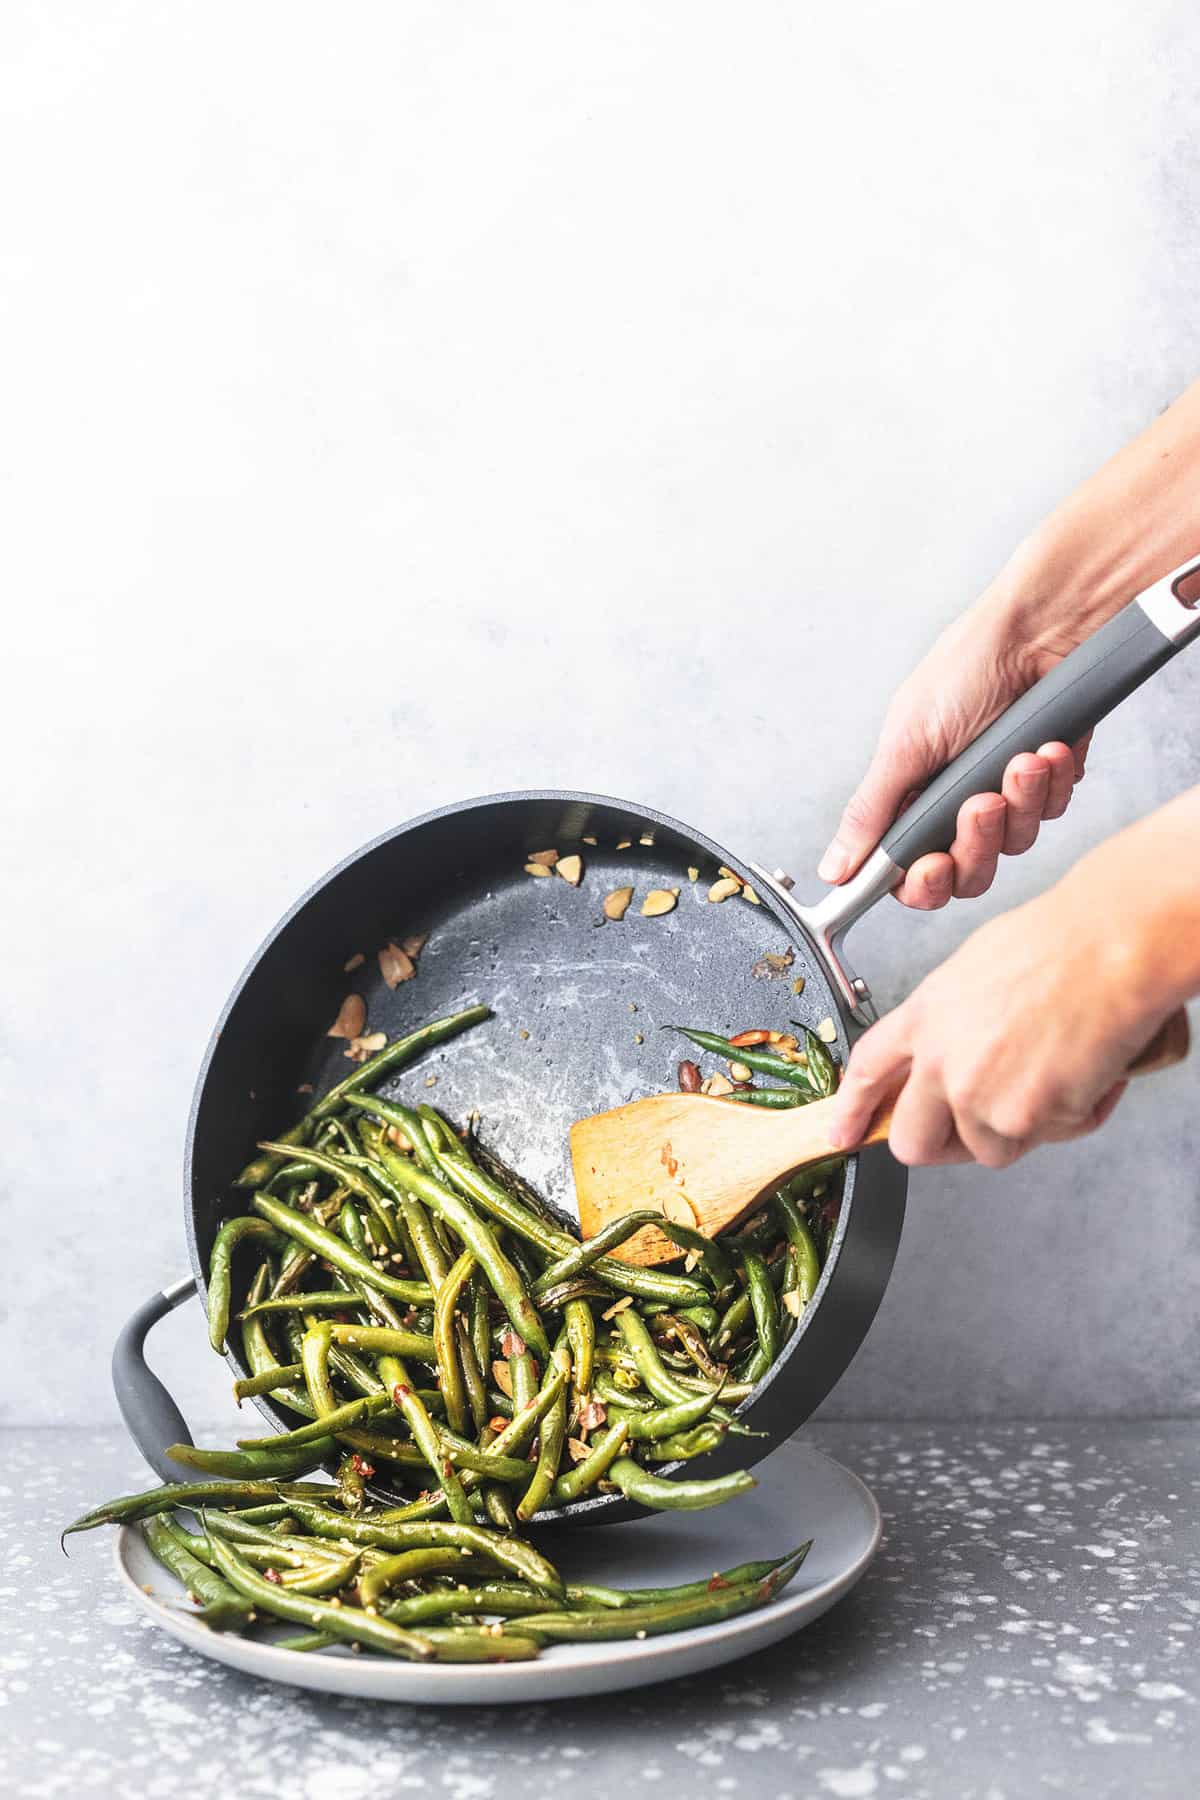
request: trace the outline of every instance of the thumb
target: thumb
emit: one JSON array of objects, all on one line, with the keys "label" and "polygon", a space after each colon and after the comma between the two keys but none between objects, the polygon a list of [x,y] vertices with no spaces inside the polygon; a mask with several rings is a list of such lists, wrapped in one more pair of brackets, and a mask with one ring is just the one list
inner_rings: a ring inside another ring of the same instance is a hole
[{"label": "thumb", "polygon": [[855,872],[878,843],[891,824],[909,795],[923,785],[932,765],[927,749],[909,737],[898,741],[885,737],[881,742],[862,781],[846,805],[835,834],[818,865],[818,876],[826,882],[838,884]]}]

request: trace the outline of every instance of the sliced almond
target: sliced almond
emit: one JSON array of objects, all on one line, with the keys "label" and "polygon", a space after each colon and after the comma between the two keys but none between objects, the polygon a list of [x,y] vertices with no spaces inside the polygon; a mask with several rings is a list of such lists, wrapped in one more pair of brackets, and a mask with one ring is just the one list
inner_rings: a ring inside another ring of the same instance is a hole
[{"label": "sliced almond", "polygon": [[378,953],[378,961],[381,974],[388,988],[393,991],[400,983],[413,979],[416,973],[416,965],[407,951],[393,941],[389,941]]},{"label": "sliced almond", "polygon": [[583,1462],[590,1453],[589,1447],[585,1441],[575,1437],[569,1437],[567,1441],[567,1448],[569,1456],[573,1463]]},{"label": "sliced almond", "polygon": [[734,876],[724,876],[708,888],[707,898],[710,903],[721,903],[736,894],[740,891],[740,884]]},{"label": "sliced almond", "polygon": [[754,905],[761,905],[761,900],[754,888],[748,884],[744,884],[742,888],[742,898]]},{"label": "sliced almond", "polygon": [[581,840],[583,843],[593,847],[597,845],[598,840],[594,835],[584,834]]},{"label": "sliced almond", "polygon": [[340,1038],[353,1039],[361,1035],[366,1022],[366,1003],[359,994],[350,994],[343,1000],[336,1019],[327,1031],[327,1035]]},{"label": "sliced almond", "polygon": [[607,1410],[603,1402],[594,1399],[590,1399],[581,1407],[577,1422],[578,1429],[582,1431],[591,1431],[607,1422]]},{"label": "sliced almond", "polygon": [[555,872],[571,885],[577,887],[580,883],[583,871],[583,866],[581,857],[575,853],[557,860]]},{"label": "sliced almond", "polygon": [[402,1151],[408,1152],[413,1149],[413,1144],[401,1127],[394,1125],[389,1125],[385,1133],[386,1139]]},{"label": "sliced almond", "polygon": [[663,1216],[670,1222],[693,1229],[698,1225],[698,1217],[693,1207],[682,1193],[671,1193],[664,1200],[662,1207]]},{"label": "sliced almond", "polygon": [[428,940],[428,933],[408,935],[400,940],[400,948],[409,956],[415,959],[420,953]]},{"label": "sliced almond", "polygon": [[633,1304],[633,1295],[626,1295],[617,1301],[600,1315],[605,1320],[612,1319],[625,1310]]},{"label": "sliced almond", "polygon": [[352,972],[364,964],[365,960],[365,953],[358,952],[353,955],[347,960],[343,966],[343,972],[348,973]]},{"label": "sliced almond", "polygon": [[805,978],[801,976],[796,978],[792,984],[792,992],[796,995],[801,995],[804,991],[806,983]]},{"label": "sliced almond", "polygon": [[787,1311],[795,1318],[799,1319],[803,1310],[803,1302],[798,1291],[794,1289],[788,1289],[782,1295],[782,1302]]},{"label": "sliced almond", "polygon": [[632,840],[628,838],[617,842],[616,847],[617,851],[625,850],[631,847]]},{"label": "sliced almond", "polygon": [[649,833],[645,833],[640,836],[639,843],[644,846],[653,846],[655,840],[653,834]]},{"label": "sliced almond", "polygon": [[719,865],[719,874],[723,877],[735,881],[739,887],[743,885],[740,877],[737,876],[733,870],[724,865]]},{"label": "sliced almond", "polygon": [[722,1097],[733,1092],[733,1085],[723,1074],[717,1073],[705,1079],[700,1088],[702,1094],[717,1097]]},{"label": "sliced almond", "polygon": [[673,911],[677,903],[678,890],[664,889],[653,889],[646,896],[640,908],[641,916],[652,917],[660,916]]},{"label": "sliced almond", "polygon": [[556,849],[550,848],[529,855],[528,859],[530,863],[553,868],[558,860],[558,853]]},{"label": "sliced almond", "polygon": [[615,889],[604,898],[603,911],[608,920],[618,921],[622,920],[633,898],[634,890],[632,886]]},{"label": "sliced almond", "polygon": [[509,1399],[513,1399],[513,1390],[511,1374],[507,1361],[497,1360],[491,1365],[491,1373],[496,1387]]},{"label": "sliced almond", "polygon": [[553,873],[552,868],[540,863],[529,862],[524,865],[524,872],[535,877],[550,877]]},{"label": "sliced almond", "polygon": [[827,1016],[818,1023],[815,1029],[816,1035],[821,1041],[827,1044],[836,1042],[838,1034],[837,1027],[831,1016]]},{"label": "sliced almond", "polygon": [[752,967],[751,974],[755,979],[773,979],[785,976],[795,961],[795,951],[790,946],[785,952],[764,954]]},{"label": "sliced almond", "polygon": [[688,880],[693,883],[698,882],[700,873],[699,868],[694,866],[689,866],[687,870]]},{"label": "sliced almond", "polygon": [[370,1057],[376,1054],[386,1046],[387,1040],[386,1034],[382,1032],[375,1032],[364,1036],[356,1037],[351,1040],[344,1053],[347,1058],[358,1063],[364,1062]]},{"label": "sliced almond", "polygon": [[784,1062],[801,1066],[806,1066],[807,1060],[806,1054],[789,1046],[780,1046],[773,1049],[773,1053]]},{"label": "sliced almond", "polygon": [[729,1073],[733,1081],[739,1085],[745,1085],[753,1079],[753,1072],[747,1064],[737,1060],[732,1060],[729,1064]]},{"label": "sliced almond", "polygon": [[524,1354],[526,1347],[524,1340],[511,1328],[504,1332],[500,1340],[500,1348],[503,1356],[507,1358]]}]

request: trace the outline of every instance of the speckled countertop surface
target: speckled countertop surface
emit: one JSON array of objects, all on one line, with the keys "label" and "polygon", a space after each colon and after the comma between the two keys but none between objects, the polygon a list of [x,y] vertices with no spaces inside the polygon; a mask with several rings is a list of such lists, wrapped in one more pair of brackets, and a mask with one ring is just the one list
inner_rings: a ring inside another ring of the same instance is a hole
[{"label": "speckled countertop surface", "polygon": [[1200,1423],[813,1427],[810,1437],[861,1475],[879,1496],[887,1524],[883,1552],[859,1588],[828,1616],[774,1649],[715,1673],[598,1700],[487,1710],[390,1707],[265,1686],[190,1653],[142,1618],[116,1585],[107,1533],[76,1539],[69,1563],[58,1553],[56,1527],[100,1497],[147,1484],[140,1460],[120,1432],[5,1431],[0,1507],[5,1622],[0,1644],[0,1791],[28,1799],[83,1794],[163,1800],[196,1793],[281,1800],[357,1800],[409,1792],[476,1800],[517,1792],[525,1800],[665,1794],[859,1797],[890,1793],[908,1800],[1021,1800],[1040,1792],[1089,1798],[1195,1795],[1200,1754],[1200,1528]]}]

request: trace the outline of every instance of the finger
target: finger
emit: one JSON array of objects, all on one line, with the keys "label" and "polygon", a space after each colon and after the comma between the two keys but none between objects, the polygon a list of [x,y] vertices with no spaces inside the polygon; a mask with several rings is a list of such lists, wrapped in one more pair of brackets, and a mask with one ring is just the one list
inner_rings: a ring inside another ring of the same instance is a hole
[{"label": "finger", "polygon": [[1116,1108],[1129,1085],[1127,1079],[1122,1079],[1114,1084],[1101,1099],[1092,1112],[1089,1123],[1089,1128],[1095,1130],[1104,1124]]},{"label": "finger", "polygon": [[1005,837],[1007,804],[1001,795],[985,794],[969,798],[959,810],[955,840],[950,853],[954,869],[954,895],[959,898],[975,898],[986,892],[994,879]]},{"label": "finger", "polygon": [[1053,741],[1040,747],[1036,755],[1049,766],[1049,785],[1042,813],[1043,820],[1056,819],[1064,814],[1070,801],[1076,778],[1074,755],[1069,746]]},{"label": "finger", "polygon": [[1079,782],[1084,778],[1087,756],[1091,747],[1092,735],[1090,731],[1086,736],[1073,746],[1072,751],[1075,767],[1075,781]]},{"label": "finger", "polygon": [[984,1167],[1002,1170],[1014,1162],[1039,1140],[1032,1138],[1008,1137],[996,1130],[974,1111],[952,1106],[955,1131],[972,1159]]},{"label": "finger", "polygon": [[907,872],[895,895],[906,906],[918,910],[935,910],[946,905],[953,896],[955,879],[953,861],[948,853],[930,853],[918,859]]},{"label": "finger", "polygon": [[1021,753],[1010,762],[1003,778],[1002,791],[1007,807],[1003,848],[1004,855],[1018,855],[1028,850],[1037,839],[1043,809],[1049,788],[1049,767],[1038,757],[1030,753]]},{"label": "finger", "polygon": [[834,837],[818,864],[818,876],[825,881],[838,884],[854,872],[878,843],[898,813],[904,796],[921,785],[932,767],[926,750],[914,738],[894,742],[889,738],[881,741],[863,780],[845,807]]},{"label": "finger", "polygon": [[867,1031],[855,1046],[838,1090],[834,1112],[830,1126],[830,1142],[835,1149],[848,1149],[860,1142],[880,1104],[898,1089],[907,1072],[910,1056],[908,1040],[909,1027],[908,1008],[904,1004]]},{"label": "finger", "polygon": [[893,1155],[906,1166],[927,1166],[943,1162],[952,1148],[966,1155],[956,1132],[952,1112],[941,1085],[932,1076],[914,1070],[910,1072],[896,1103],[889,1133],[889,1142]]}]

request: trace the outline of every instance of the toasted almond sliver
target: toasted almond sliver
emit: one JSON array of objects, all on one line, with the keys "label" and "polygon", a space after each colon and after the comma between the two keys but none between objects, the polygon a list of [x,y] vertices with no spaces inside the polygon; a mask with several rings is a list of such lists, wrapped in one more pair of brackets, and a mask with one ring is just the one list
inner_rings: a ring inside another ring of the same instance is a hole
[{"label": "toasted almond sliver", "polygon": [[827,1016],[816,1026],[816,1035],[823,1042],[827,1044],[835,1042],[838,1035],[837,1028],[831,1016]]},{"label": "toasted almond sliver", "polygon": [[698,867],[693,866],[689,866],[687,870],[688,880],[694,884],[699,878],[700,872]]},{"label": "toasted almond sliver", "polygon": [[401,1127],[394,1125],[389,1125],[384,1135],[387,1140],[403,1151],[407,1152],[413,1150],[413,1144]]},{"label": "toasted almond sliver", "polygon": [[601,1401],[589,1398],[580,1410],[577,1422],[578,1428],[582,1431],[590,1431],[607,1422],[607,1410],[605,1404]]},{"label": "toasted almond sliver", "polygon": [[644,846],[653,846],[655,840],[653,834],[649,833],[643,833],[639,839],[639,843]]},{"label": "toasted almond sliver", "polygon": [[529,862],[524,865],[524,871],[528,874],[535,877],[550,877],[553,873],[553,869],[541,863]]},{"label": "toasted almond sliver", "polygon": [[491,1371],[493,1379],[498,1389],[509,1399],[513,1398],[513,1389],[510,1369],[507,1360],[498,1360],[492,1363]]},{"label": "toasted almond sliver", "polygon": [[792,984],[792,990],[795,995],[801,995],[804,991],[806,983],[805,978],[802,976],[796,978]]},{"label": "toasted almond sliver", "polygon": [[628,838],[617,842],[616,847],[617,851],[625,850],[631,847],[632,840]]},{"label": "toasted almond sliver", "polygon": [[344,1053],[347,1058],[358,1063],[364,1062],[384,1048],[387,1042],[386,1033],[376,1032],[365,1036],[352,1038]]},{"label": "toasted almond sliver", "polygon": [[614,890],[605,897],[603,904],[604,915],[610,920],[617,921],[623,919],[633,898],[634,888],[630,886]]},{"label": "toasted almond sliver", "polygon": [[579,1438],[571,1437],[567,1441],[567,1447],[568,1453],[573,1463],[578,1463],[584,1460],[590,1453],[588,1444]]},{"label": "toasted almond sliver", "polygon": [[625,1310],[633,1304],[633,1295],[627,1295],[617,1301],[601,1315],[604,1320],[612,1319]]},{"label": "toasted almond sliver", "polygon": [[558,862],[558,851],[554,848],[550,848],[534,853],[529,853],[528,862],[552,867]]},{"label": "toasted almond sliver", "polygon": [[388,988],[392,991],[401,983],[412,979],[416,973],[416,966],[410,955],[400,946],[390,940],[378,953],[378,961],[381,974]]},{"label": "toasted almond sliver", "polygon": [[717,1073],[708,1077],[701,1085],[700,1092],[709,1096],[722,1097],[733,1091],[733,1085],[723,1074]]},{"label": "toasted almond sliver", "polygon": [[677,904],[678,890],[664,889],[653,889],[646,896],[639,910],[643,916],[650,917],[660,916],[673,910]]},{"label": "toasted almond sliver", "polygon": [[583,843],[593,847],[598,844],[598,840],[594,835],[584,834],[581,839]]},{"label": "toasted almond sliver", "polygon": [[752,886],[745,884],[742,889],[742,897],[753,905],[761,905],[761,900]]},{"label": "toasted almond sliver", "polygon": [[365,963],[365,955],[360,952],[353,954],[343,965],[343,972],[348,973],[352,972]]},{"label": "toasted almond sliver", "polygon": [[581,857],[575,853],[558,860],[555,872],[573,886],[579,886],[582,877],[583,866]]},{"label": "toasted almond sliver", "polygon": [[752,1079],[752,1069],[746,1064],[736,1059],[729,1062],[729,1069],[730,1075],[734,1082],[741,1084],[749,1083]]},{"label": "toasted almond sliver", "polygon": [[674,1192],[667,1195],[663,1202],[662,1208],[663,1216],[672,1223],[695,1229],[699,1222],[698,1217],[692,1205],[683,1194]]},{"label": "toasted almond sliver", "polygon": [[422,933],[407,936],[400,940],[400,947],[410,958],[417,958],[428,940],[429,933]]},{"label": "toasted almond sliver", "polygon": [[361,995],[351,994],[344,999],[334,1022],[328,1030],[327,1036],[351,1039],[357,1038],[362,1034],[366,1021],[366,1005]]},{"label": "toasted almond sliver", "polygon": [[795,1318],[799,1318],[803,1310],[803,1304],[799,1292],[794,1289],[787,1289],[782,1296],[782,1302],[787,1311]]},{"label": "toasted almond sliver", "polygon": [[735,877],[725,876],[710,886],[707,896],[709,903],[720,903],[740,892],[740,884]]}]

